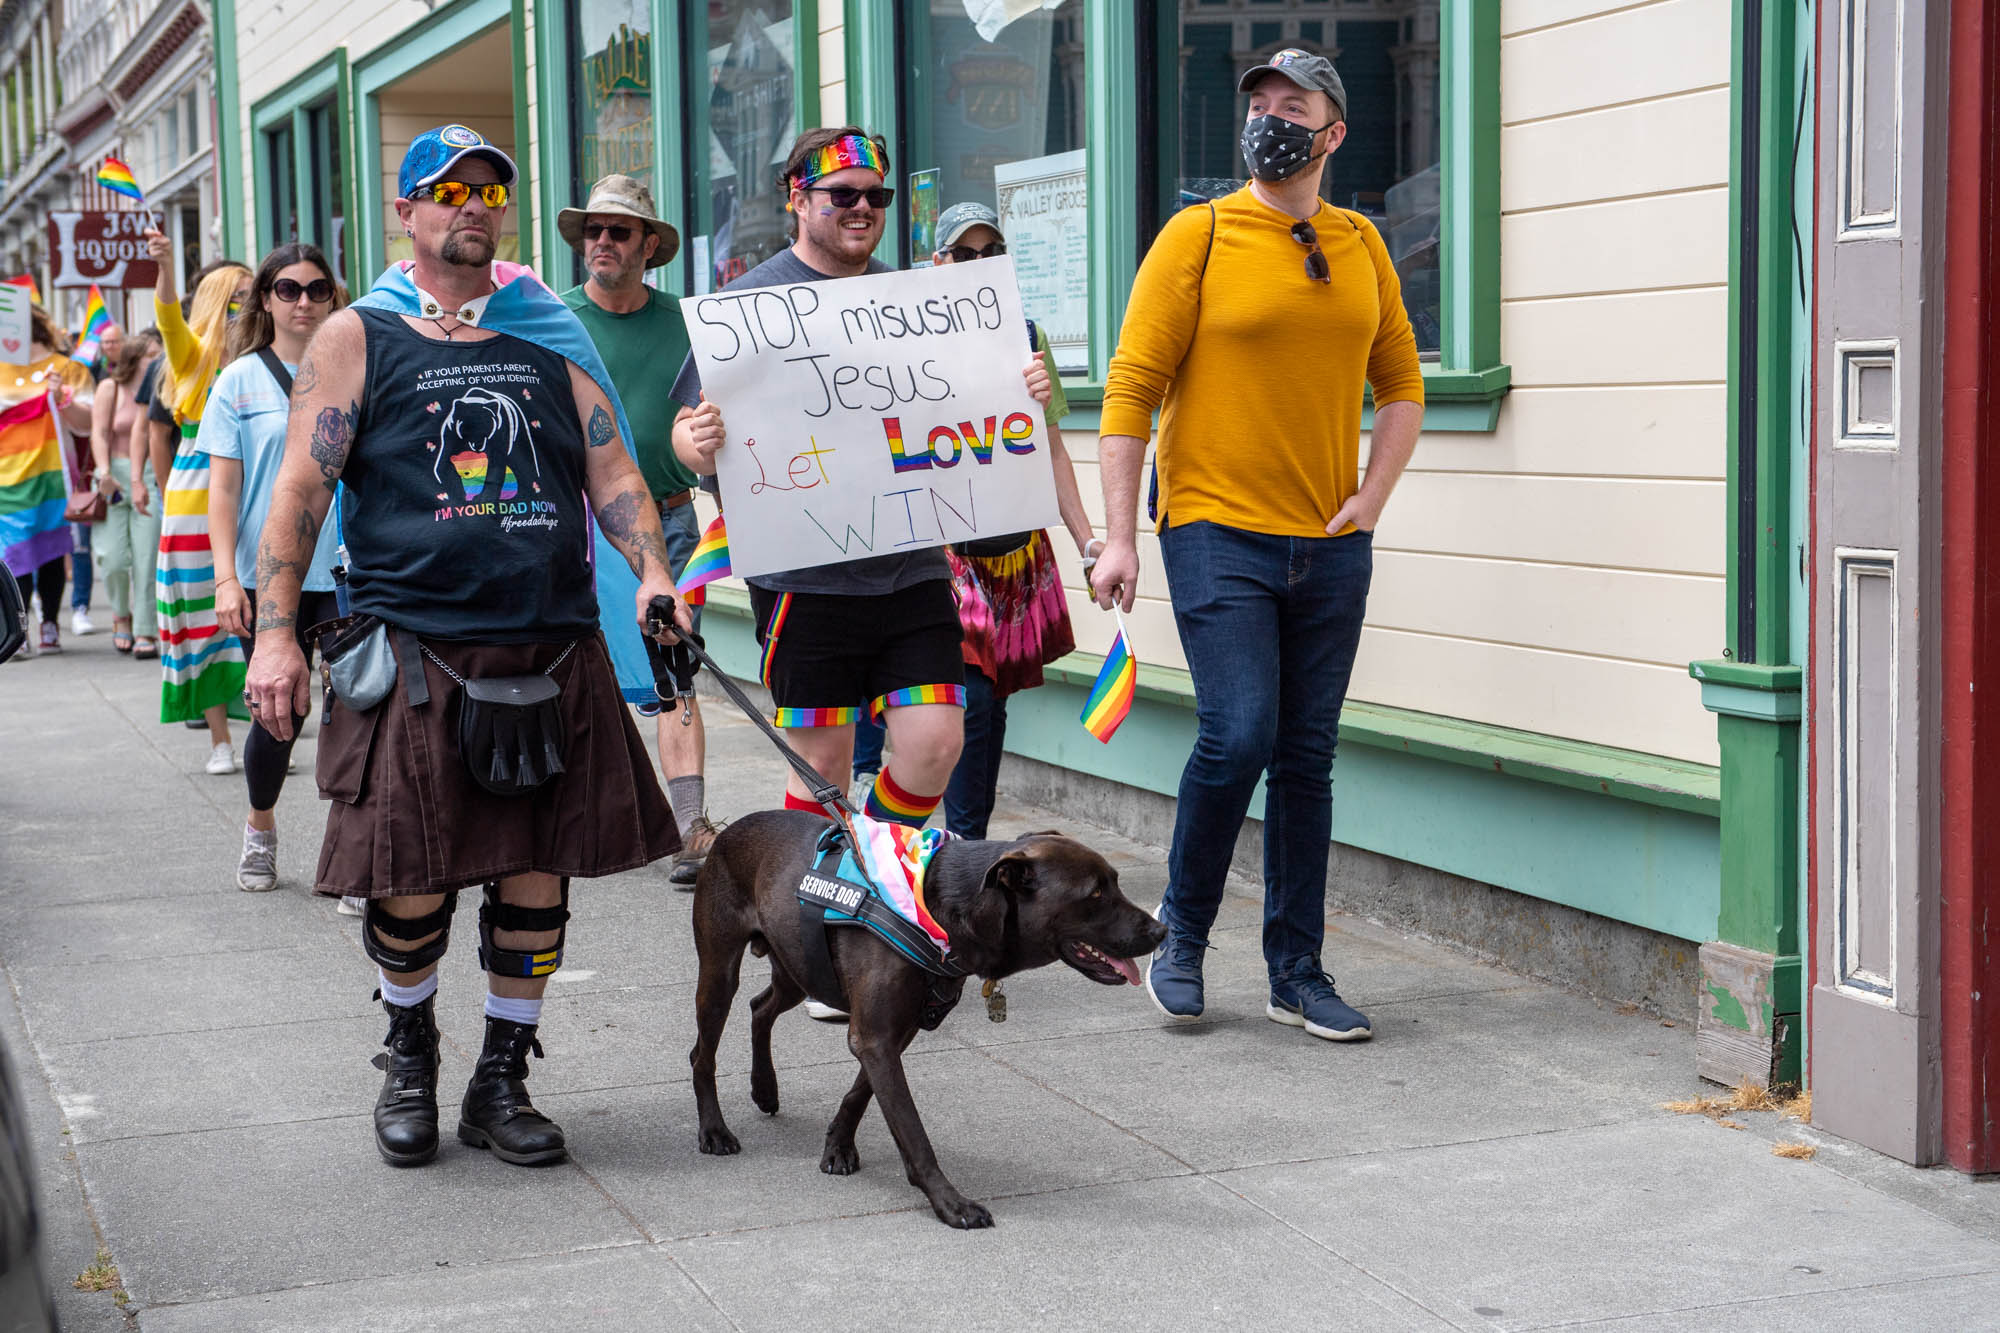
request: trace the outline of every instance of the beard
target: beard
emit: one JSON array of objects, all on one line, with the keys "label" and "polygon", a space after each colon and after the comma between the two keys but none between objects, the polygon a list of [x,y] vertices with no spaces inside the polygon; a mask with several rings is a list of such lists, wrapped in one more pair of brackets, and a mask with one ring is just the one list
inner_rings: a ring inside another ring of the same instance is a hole
[{"label": "beard", "polygon": [[448,234],[440,247],[439,258],[448,265],[469,267],[483,267],[491,263],[497,250],[496,240],[482,230],[460,229]]}]

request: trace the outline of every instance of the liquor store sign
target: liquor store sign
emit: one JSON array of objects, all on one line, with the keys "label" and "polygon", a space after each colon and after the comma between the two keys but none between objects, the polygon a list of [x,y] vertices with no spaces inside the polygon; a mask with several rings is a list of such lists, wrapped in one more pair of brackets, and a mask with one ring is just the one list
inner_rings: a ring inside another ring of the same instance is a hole
[{"label": "liquor store sign", "polygon": [[143,232],[164,225],[160,215],[149,211],[125,210],[102,212],[54,212],[49,215],[49,247],[55,288],[78,288],[93,285],[129,289],[152,287],[157,281],[157,265],[148,257]]}]

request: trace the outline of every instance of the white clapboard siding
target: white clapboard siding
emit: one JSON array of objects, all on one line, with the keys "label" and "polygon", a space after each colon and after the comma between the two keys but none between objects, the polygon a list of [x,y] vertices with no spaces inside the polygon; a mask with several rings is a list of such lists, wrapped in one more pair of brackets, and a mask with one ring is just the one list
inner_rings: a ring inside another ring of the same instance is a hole
[{"label": "white clapboard siding", "polygon": [[[1609,6],[1602,0],[1496,0],[1500,5],[1500,30],[1503,36],[1511,36],[1560,24],[1599,17]],[[1659,0],[1627,0],[1623,7],[1637,7],[1639,3],[1659,3]]]},{"label": "white clapboard siding", "polygon": [[1714,719],[1701,707],[1699,687],[1685,669],[1624,662],[1370,627],[1364,631],[1349,698],[1711,764],[1719,760]]},{"label": "white clapboard siding", "polygon": [[1722,574],[1726,536],[1725,488],[1719,480],[1675,481],[1410,472],[1402,480],[1377,530],[1377,544],[1388,548],[1695,574]]},{"label": "white clapboard siding", "polygon": [[1705,623],[1712,627],[1712,649],[1719,652],[1726,588],[1722,577],[1639,572],[1573,565],[1540,565],[1500,559],[1420,553],[1377,548],[1368,621],[1380,627],[1615,658],[1684,668],[1693,649],[1684,626]]},{"label": "white clapboard siding", "polygon": [[844,76],[846,58],[842,8],[835,5],[824,5],[819,8],[819,68],[822,80],[819,90],[820,106],[819,124],[833,126],[845,123],[846,86]]},{"label": "white clapboard siding", "polygon": [[1500,184],[1503,213],[1698,188],[1727,186],[1731,98],[1727,87],[1675,95],[1503,128],[1500,137],[1502,167]]},{"label": "white clapboard siding", "polygon": [[1722,382],[1726,373],[1727,289],[1722,286],[1700,288],[1546,300],[1502,302],[1502,347],[1517,386],[1554,385]]},{"label": "white clapboard siding", "polygon": [[[1612,385],[1569,388],[1517,388],[1509,394],[1494,433],[1427,433],[1421,439],[1412,465],[1426,471],[1503,472],[1525,474],[1721,479],[1726,469],[1726,392],[1721,384],[1687,385]],[[1364,437],[1363,465],[1368,456]]]},{"label": "white clapboard siding", "polygon": [[1728,266],[1728,190],[1720,187],[1505,216],[1501,227],[1502,288],[1509,300],[1718,285]]},{"label": "white clapboard siding", "polygon": [[1731,37],[1731,0],[1665,0],[1653,5],[1601,7],[1610,12],[1586,20],[1535,30],[1502,40],[1500,76],[1503,123],[1511,124],[1726,84],[1730,77]]}]

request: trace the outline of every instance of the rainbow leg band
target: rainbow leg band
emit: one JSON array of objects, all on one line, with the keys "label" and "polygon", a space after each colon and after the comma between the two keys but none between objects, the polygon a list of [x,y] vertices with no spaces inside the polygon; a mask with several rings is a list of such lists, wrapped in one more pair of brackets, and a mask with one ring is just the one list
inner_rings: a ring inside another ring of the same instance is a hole
[{"label": "rainbow leg band", "polygon": [[878,720],[888,708],[919,704],[942,704],[964,708],[967,694],[962,685],[925,685],[893,691],[877,698],[870,706],[870,716]]},{"label": "rainbow leg band", "polygon": [[774,711],[773,722],[780,729],[837,726],[852,723],[858,719],[861,711],[860,707],[850,706],[835,708],[780,708]]}]

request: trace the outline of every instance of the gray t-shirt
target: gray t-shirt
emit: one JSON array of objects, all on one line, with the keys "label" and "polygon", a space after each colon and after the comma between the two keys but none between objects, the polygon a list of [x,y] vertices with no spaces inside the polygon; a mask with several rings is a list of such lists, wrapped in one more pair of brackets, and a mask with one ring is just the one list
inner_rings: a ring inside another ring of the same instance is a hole
[{"label": "gray t-shirt", "polygon": [[[758,576],[747,581],[772,592],[818,593],[848,595],[876,595],[894,592],[928,580],[950,578],[950,570],[941,547],[873,557],[837,564]],[[788,248],[769,258],[721,290],[732,291],[800,283],[840,280],[809,267]],[[672,390],[672,397],[689,408],[700,405],[701,383],[692,354],[685,361]],[[872,258],[866,271],[870,274],[893,271]],[[703,478],[703,488],[715,492],[714,478]]]}]

